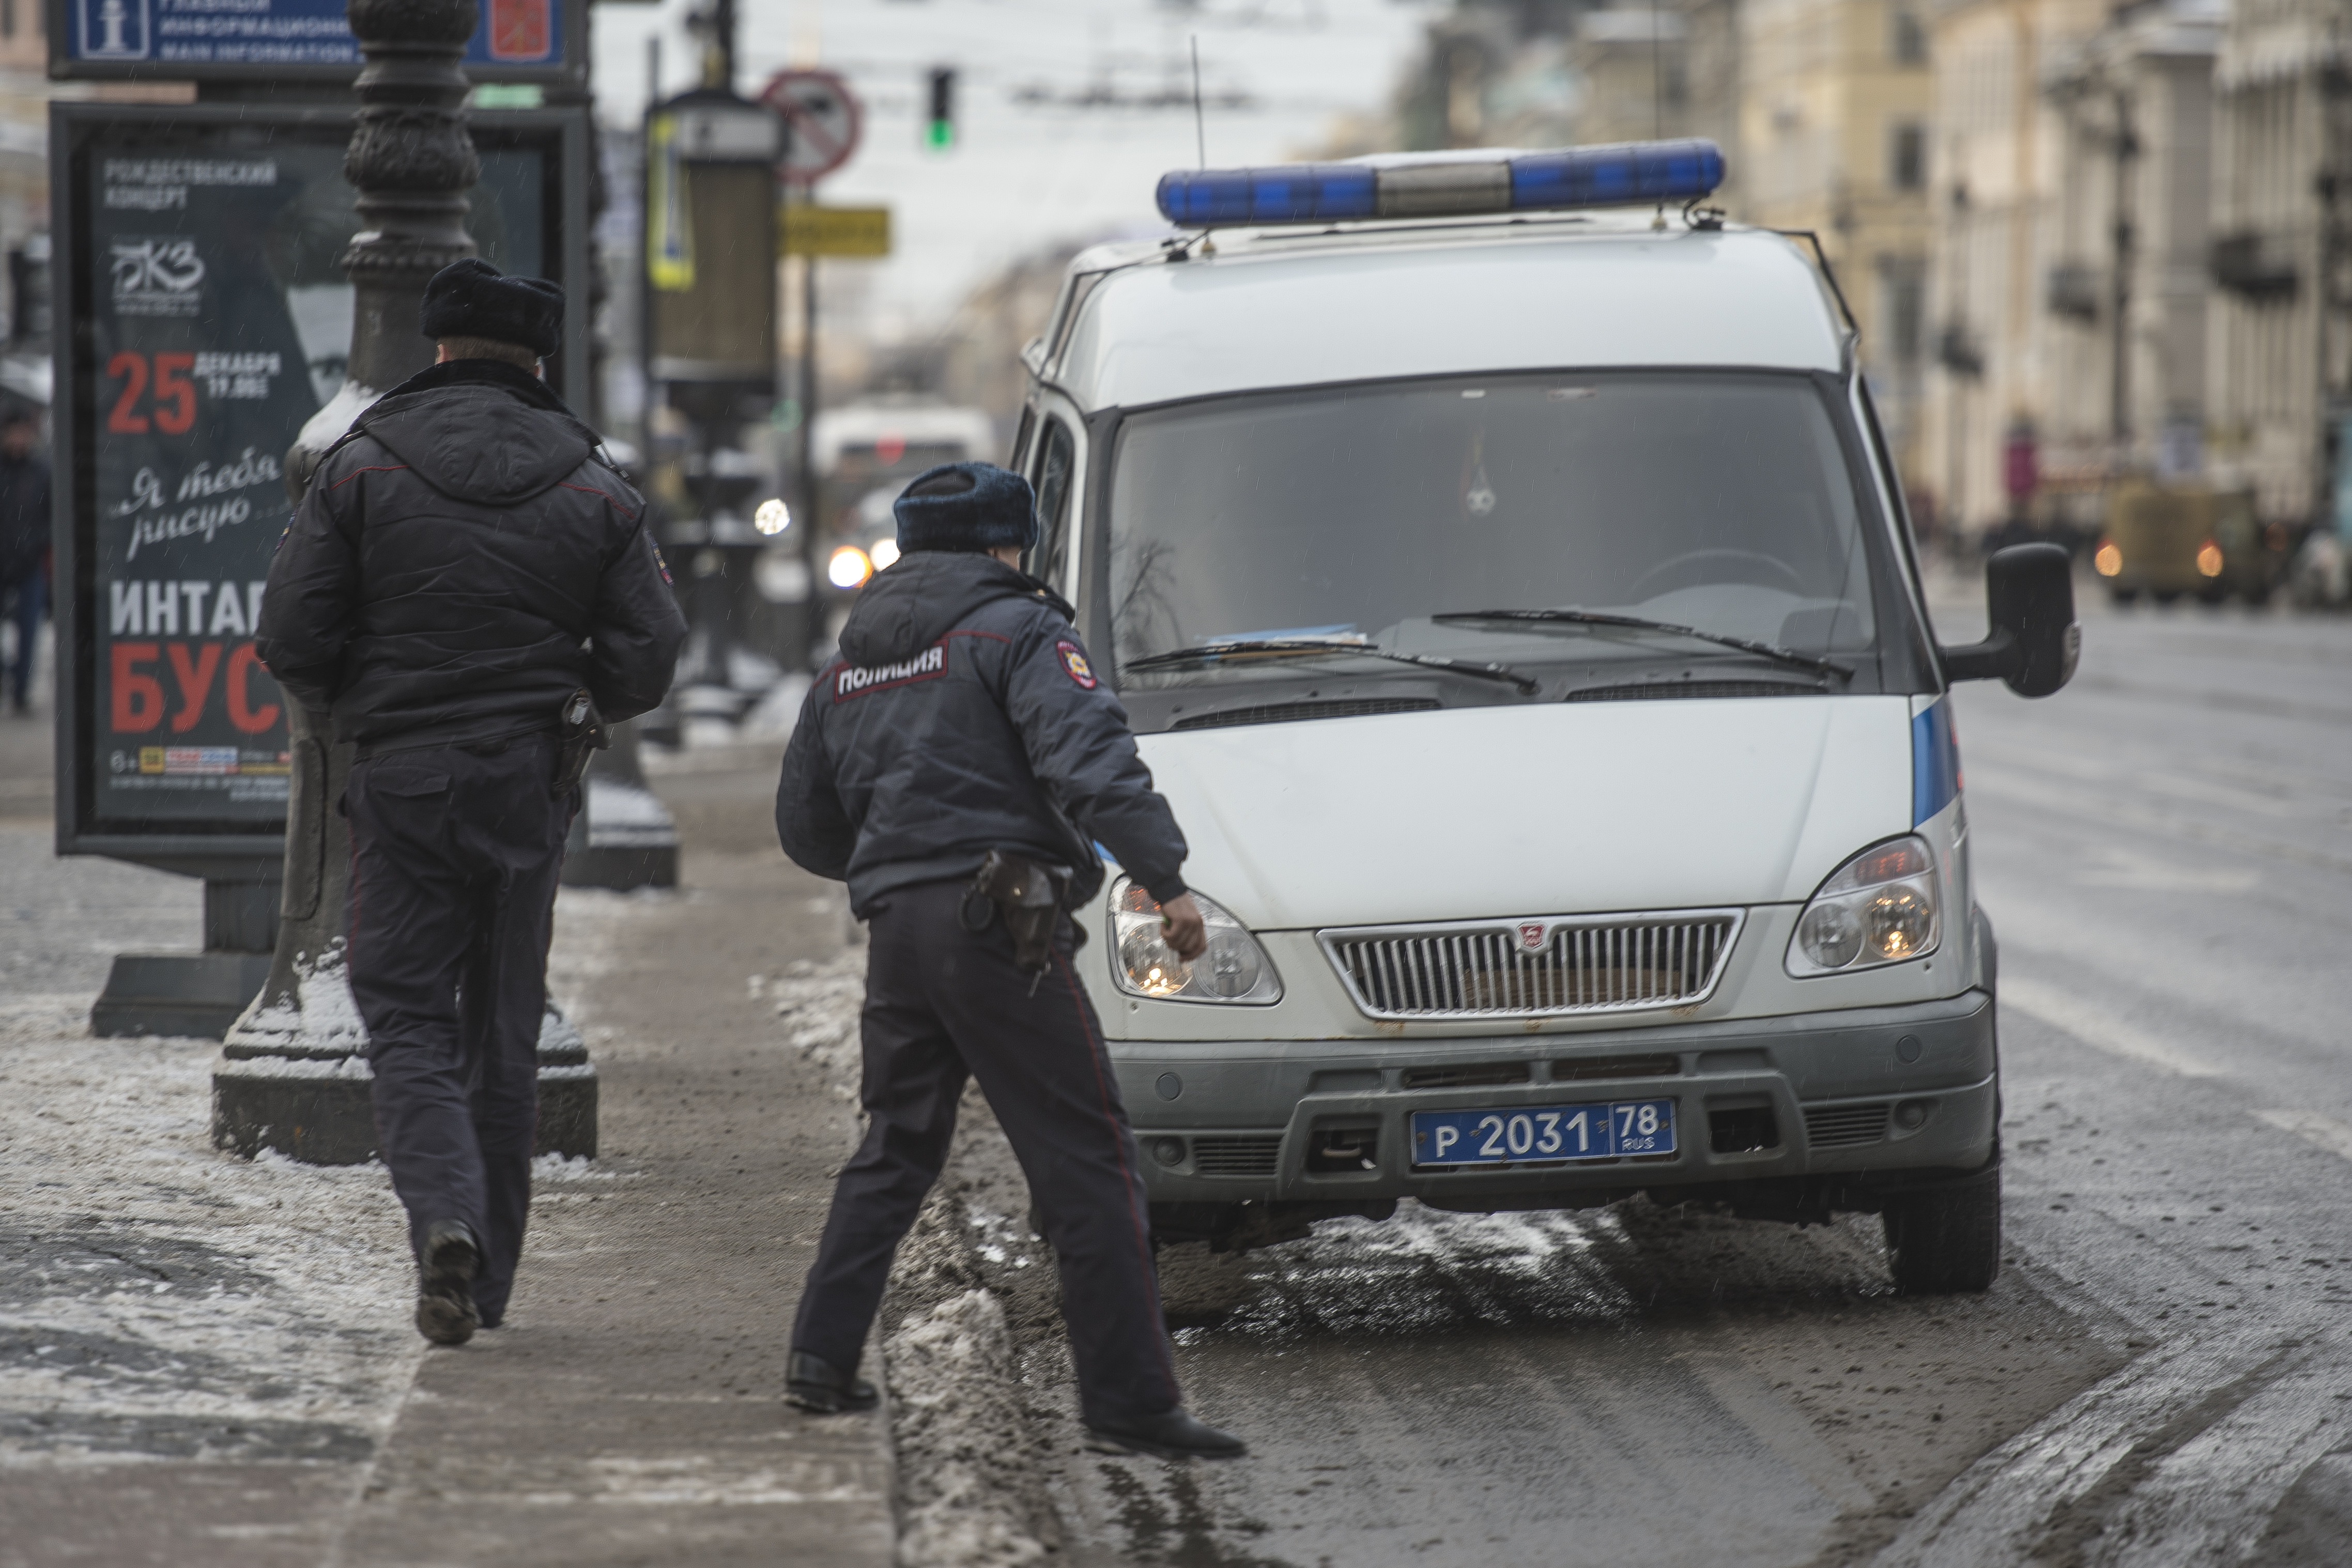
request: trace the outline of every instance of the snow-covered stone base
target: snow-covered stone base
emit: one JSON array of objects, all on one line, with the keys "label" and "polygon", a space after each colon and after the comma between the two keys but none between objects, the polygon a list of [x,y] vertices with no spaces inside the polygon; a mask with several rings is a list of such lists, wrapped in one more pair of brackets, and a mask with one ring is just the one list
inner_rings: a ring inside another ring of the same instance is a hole
[{"label": "snow-covered stone base", "polygon": [[341,1058],[365,1054],[367,1034],[352,993],[344,961],[344,939],[336,937],[323,954],[297,954],[294,996],[272,996],[267,988],[225,1037],[225,1054],[231,1059],[266,1055],[283,1058]]}]

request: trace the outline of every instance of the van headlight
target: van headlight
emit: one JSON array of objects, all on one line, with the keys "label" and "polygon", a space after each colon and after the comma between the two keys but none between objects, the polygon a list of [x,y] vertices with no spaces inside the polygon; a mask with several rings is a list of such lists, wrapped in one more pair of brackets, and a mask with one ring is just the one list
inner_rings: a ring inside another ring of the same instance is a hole
[{"label": "van headlight", "polygon": [[1927,843],[1914,835],[1879,844],[1853,858],[1820,888],[1801,914],[1787,954],[1786,969],[1794,977],[1810,977],[1906,962],[1929,954],[1937,948],[1940,935],[1934,858]]},{"label": "van headlight", "polygon": [[1282,985],[1271,960],[1242,923],[1221,906],[1196,890],[1190,894],[1203,915],[1208,945],[1200,957],[1187,963],[1166,942],[1160,905],[1141,885],[1122,875],[1113,882],[1110,898],[1113,975],[1121,991],[1138,996],[1179,1001],[1266,1005],[1281,1000]]}]

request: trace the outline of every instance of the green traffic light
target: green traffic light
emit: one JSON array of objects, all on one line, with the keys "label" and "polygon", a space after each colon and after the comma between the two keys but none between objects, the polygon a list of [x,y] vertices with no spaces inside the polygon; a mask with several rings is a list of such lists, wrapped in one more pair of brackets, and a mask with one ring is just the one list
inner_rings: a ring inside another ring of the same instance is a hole
[{"label": "green traffic light", "polygon": [[952,68],[941,67],[930,70],[929,78],[929,110],[925,141],[928,147],[934,152],[946,152],[955,145],[955,90],[957,71]]}]

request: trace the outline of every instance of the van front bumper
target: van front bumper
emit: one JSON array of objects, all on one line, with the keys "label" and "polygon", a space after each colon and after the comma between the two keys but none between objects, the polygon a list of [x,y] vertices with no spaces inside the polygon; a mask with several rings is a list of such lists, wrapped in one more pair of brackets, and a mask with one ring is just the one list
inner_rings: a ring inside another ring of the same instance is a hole
[{"label": "van front bumper", "polygon": [[[1770,1183],[1777,1189],[1829,1192],[1835,1207],[1876,1207],[1867,1192],[1986,1168],[1995,1155],[2000,1100],[1994,999],[1979,989],[1946,1000],[1900,1006],[1562,1035],[1331,1041],[1110,1042],[1110,1049],[1154,1204],[1330,1203],[1335,1213],[1409,1196],[1445,1209],[1578,1206],[1643,1189]],[[1412,1163],[1411,1115],[1420,1110],[1522,1109],[1630,1100],[1673,1100],[1678,1141],[1674,1153],[1615,1160],[1428,1168]]]}]

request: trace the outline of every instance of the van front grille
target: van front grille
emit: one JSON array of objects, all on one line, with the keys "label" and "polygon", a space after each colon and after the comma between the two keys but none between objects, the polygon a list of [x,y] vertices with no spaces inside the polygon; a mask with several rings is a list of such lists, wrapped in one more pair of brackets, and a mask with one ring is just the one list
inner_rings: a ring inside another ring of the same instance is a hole
[{"label": "van front grille", "polygon": [[1880,1142],[1885,1136],[1890,1108],[1889,1102],[1871,1103],[1805,1108],[1804,1116],[1809,1144],[1816,1148],[1861,1145]]},{"label": "van front grille", "polygon": [[1194,1170],[1202,1175],[1273,1175],[1278,1169],[1281,1138],[1279,1134],[1261,1136],[1227,1136],[1196,1137],[1192,1140]]},{"label": "van front grille", "polygon": [[1712,993],[1728,959],[1744,911],[1724,910],[1620,916],[1457,922],[1435,926],[1357,928],[1319,931],[1318,939],[1358,1008],[1373,1018],[1415,1020],[1577,1015],[1692,1005]]}]

